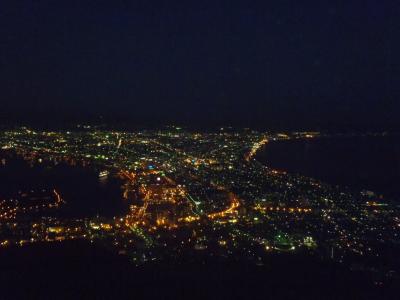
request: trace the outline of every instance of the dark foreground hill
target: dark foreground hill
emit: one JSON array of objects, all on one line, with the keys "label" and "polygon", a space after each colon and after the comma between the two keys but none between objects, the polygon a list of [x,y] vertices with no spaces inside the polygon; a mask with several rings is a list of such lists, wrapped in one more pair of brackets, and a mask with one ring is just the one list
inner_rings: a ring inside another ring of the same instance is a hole
[{"label": "dark foreground hill", "polygon": [[20,248],[11,248],[0,251],[0,275],[1,299],[30,298],[51,299],[55,298],[88,299],[98,298],[103,299],[138,299],[142,298],[175,299],[266,299],[270,298],[325,299],[389,298],[396,295],[396,285],[378,287],[364,274],[350,272],[336,265],[322,263],[314,259],[305,257],[280,255],[273,257],[269,263],[263,266],[254,266],[246,264],[210,261],[206,264],[183,263],[178,265],[154,263],[140,267],[136,267],[127,262],[127,257],[113,255],[99,247],[80,242],[47,245],[36,245]]}]

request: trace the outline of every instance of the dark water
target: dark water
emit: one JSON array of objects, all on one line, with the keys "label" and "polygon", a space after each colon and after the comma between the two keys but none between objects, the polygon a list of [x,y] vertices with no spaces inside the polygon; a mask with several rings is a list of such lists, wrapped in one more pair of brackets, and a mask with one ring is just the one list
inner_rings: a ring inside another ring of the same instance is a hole
[{"label": "dark water", "polygon": [[316,178],[328,183],[341,185],[356,189],[366,189],[396,200],[400,201],[400,140],[399,136],[357,137],[325,138],[309,140],[295,140],[271,142],[257,155],[259,161],[271,167]]},{"label": "dark water", "polygon": [[0,198],[13,196],[19,191],[26,192],[32,190],[39,190],[44,189],[49,190],[56,189],[67,203],[61,210],[61,216],[78,217],[88,217],[98,215],[107,217],[118,216],[127,211],[126,202],[122,198],[121,183],[118,179],[112,178],[104,180],[99,180],[98,173],[91,169],[77,166],[72,167],[65,164],[36,164],[32,166],[23,160],[14,156],[10,157],[0,152],[0,159],[6,158],[6,165],[0,164]]}]

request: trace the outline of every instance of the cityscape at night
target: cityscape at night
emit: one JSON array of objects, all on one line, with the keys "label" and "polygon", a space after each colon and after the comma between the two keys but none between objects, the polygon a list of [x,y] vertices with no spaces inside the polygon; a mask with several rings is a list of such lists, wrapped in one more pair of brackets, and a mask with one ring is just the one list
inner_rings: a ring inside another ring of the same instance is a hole
[{"label": "cityscape at night", "polygon": [[204,133],[187,131],[178,127],[169,127],[162,130],[145,130],[134,132],[101,130],[80,125],[73,131],[41,131],[22,127],[0,133],[2,170],[20,159],[27,169],[19,172],[32,172],[36,183],[41,169],[50,172],[76,168],[89,172],[103,186],[113,179],[119,183],[119,196],[111,201],[122,208],[112,215],[99,213],[97,199],[86,200],[97,209],[87,213],[68,212],[68,200],[58,186],[51,186],[51,180],[31,186],[26,181],[24,190],[8,190],[9,194],[0,202],[1,232],[0,244],[2,248],[27,247],[32,244],[61,243],[72,240],[81,240],[96,244],[123,257],[135,267],[151,263],[181,264],[185,263],[204,264],[211,260],[251,264],[262,267],[274,255],[282,253],[286,255],[309,255],[319,260],[327,260],[374,274],[376,285],[384,284],[384,278],[398,276],[399,261],[396,255],[400,244],[400,224],[399,205],[370,191],[357,191],[327,184],[308,177],[292,174],[263,165],[256,159],[257,153],[273,141],[290,140],[330,139],[329,135],[313,132],[267,133],[248,129],[237,131],[230,128],[221,128],[214,132]]},{"label": "cityscape at night", "polygon": [[311,1],[163,1],[124,0],[104,1],[1,0],[0,9],[0,299],[370,299],[398,299],[400,294],[400,22],[400,4],[395,0]]}]

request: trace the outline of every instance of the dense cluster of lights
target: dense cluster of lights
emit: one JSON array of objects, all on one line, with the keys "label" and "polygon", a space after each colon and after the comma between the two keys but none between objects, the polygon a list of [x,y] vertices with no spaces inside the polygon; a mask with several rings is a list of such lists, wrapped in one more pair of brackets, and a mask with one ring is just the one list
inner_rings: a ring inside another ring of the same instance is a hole
[{"label": "dense cluster of lights", "polygon": [[245,257],[259,264],[270,251],[311,251],[342,262],[348,256],[375,257],[384,255],[381,245],[386,242],[398,246],[400,223],[398,208],[376,197],[373,193],[352,192],[328,185],[313,179],[272,169],[262,165],[255,159],[257,152],[270,141],[286,139],[311,138],[321,136],[319,132],[263,133],[247,130],[236,132],[226,129],[212,133],[186,132],[179,128],[156,131],[125,132],[121,131],[101,131],[81,127],[79,132],[42,132],[24,128],[0,133],[0,147],[6,152],[15,154],[25,159],[29,164],[82,166],[98,172],[101,181],[109,176],[119,177],[122,181],[122,196],[129,207],[128,211],[109,219],[101,217],[72,220],[45,216],[48,209],[61,209],[65,203],[57,190],[52,192],[53,201],[32,205],[23,205],[4,200],[0,201],[0,226],[13,234],[8,237],[0,237],[0,245],[4,247],[14,244],[23,245],[30,242],[43,241],[53,242],[69,239],[84,239],[112,244],[119,253],[128,255],[136,263],[176,256],[187,251],[203,251],[211,256],[232,257]]}]

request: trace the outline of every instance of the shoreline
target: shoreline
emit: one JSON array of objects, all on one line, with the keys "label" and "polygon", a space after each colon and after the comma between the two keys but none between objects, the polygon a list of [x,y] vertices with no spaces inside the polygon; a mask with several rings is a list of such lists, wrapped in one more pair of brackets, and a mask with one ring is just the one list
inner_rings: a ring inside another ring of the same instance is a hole
[{"label": "shoreline", "polygon": [[[293,139],[268,139],[272,146],[267,159],[265,147],[260,148],[254,156],[255,160],[263,166],[271,169],[312,178],[330,185],[345,187],[358,191],[372,191],[376,194],[400,203],[400,193],[396,192],[394,183],[400,179],[400,153],[399,148],[400,144],[396,139],[398,135],[355,135],[347,136],[323,136],[311,138]],[[381,148],[387,148],[391,150],[391,155],[380,156]],[[389,139],[388,142],[376,143],[376,139]],[[346,142],[335,145],[334,141],[339,139]],[[391,167],[389,172],[385,166]],[[280,142],[291,142],[290,144]]]}]

